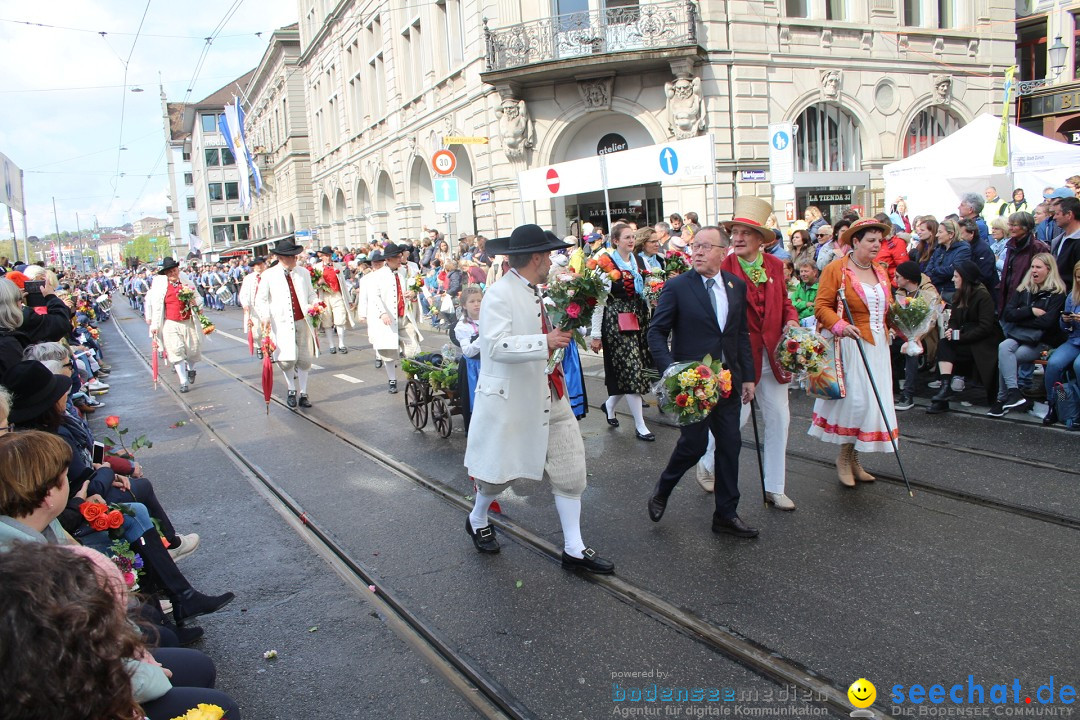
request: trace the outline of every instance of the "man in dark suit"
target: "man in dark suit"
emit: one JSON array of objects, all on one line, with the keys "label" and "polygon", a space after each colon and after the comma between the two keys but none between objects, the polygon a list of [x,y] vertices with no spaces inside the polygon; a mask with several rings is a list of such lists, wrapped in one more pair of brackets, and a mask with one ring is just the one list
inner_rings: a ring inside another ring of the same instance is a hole
[{"label": "man in dark suit", "polygon": [[721,359],[732,373],[732,395],[721,400],[706,420],[682,427],[680,438],[648,504],[649,517],[656,523],[663,517],[670,494],[685,472],[694,466],[706,449],[710,431],[716,439],[713,531],[748,538],[758,536],[758,530],[747,525],[737,516],[741,404],[750,403],[754,396],[754,368],[747,322],[745,283],[733,274],[720,271],[729,246],[727,235],[716,227],[704,227],[694,236],[692,260],[693,269],[666,282],[649,327],[648,343],[657,368],[662,373],[673,363],[699,361],[707,355]]}]

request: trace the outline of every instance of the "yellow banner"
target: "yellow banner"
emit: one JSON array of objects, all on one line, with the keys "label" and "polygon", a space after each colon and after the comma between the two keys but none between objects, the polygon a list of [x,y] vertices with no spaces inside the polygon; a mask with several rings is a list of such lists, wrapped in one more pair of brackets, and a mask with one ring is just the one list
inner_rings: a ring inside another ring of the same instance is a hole
[{"label": "yellow banner", "polygon": [[488,144],[489,138],[485,136],[443,136],[442,139],[444,146],[454,145],[475,144]]},{"label": "yellow banner", "polygon": [[1014,77],[1017,70],[1015,65],[1008,68],[1005,73],[1004,96],[1001,117],[1001,125],[998,135],[993,158],[993,167],[1007,167],[1009,163],[1009,115],[1013,93],[1015,89]]}]

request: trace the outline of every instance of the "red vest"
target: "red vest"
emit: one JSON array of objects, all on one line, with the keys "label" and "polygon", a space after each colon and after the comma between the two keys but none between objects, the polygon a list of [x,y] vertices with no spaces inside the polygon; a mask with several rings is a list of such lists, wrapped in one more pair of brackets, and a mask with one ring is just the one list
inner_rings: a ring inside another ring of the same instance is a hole
[{"label": "red vest", "polygon": [[179,291],[182,286],[178,283],[175,284],[170,282],[167,287],[165,298],[165,318],[172,321],[181,322],[188,320],[191,317],[189,309],[182,303],[179,297]]}]

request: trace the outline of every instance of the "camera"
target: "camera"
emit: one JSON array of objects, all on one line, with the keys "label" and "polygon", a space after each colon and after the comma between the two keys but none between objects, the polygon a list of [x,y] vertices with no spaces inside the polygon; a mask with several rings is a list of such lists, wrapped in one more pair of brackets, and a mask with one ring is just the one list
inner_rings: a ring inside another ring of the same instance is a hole
[{"label": "camera", "polygon": [[26,281],[24,285],[24,291],[30,294],[36,293],[41,295],[44,285],[44,281]]}]

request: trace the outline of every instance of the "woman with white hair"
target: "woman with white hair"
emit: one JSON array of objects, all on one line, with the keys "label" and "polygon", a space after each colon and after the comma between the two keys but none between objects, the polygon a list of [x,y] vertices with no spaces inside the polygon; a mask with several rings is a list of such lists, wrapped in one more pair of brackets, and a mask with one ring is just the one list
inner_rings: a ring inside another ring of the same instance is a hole
[{"label": "woman with white hair", "polygon": [[[24,346],[39,342],[63,340],[72,330],[70,311],[65,303],[55,295],[55,275],[53,281],[47,278],[44,269],[37,266],[30,266],[25,270],[30,271],[36,267],[39,272],[34,275],[40,279],[35,281],[28,273],[10,273],[0,280],[0,331],[18,332],[25,336]],[[28,292],[25,284],[43,282],[40,287],[33,284]],[[39,313],[39,308],[44,308],[44,314]]]}]

